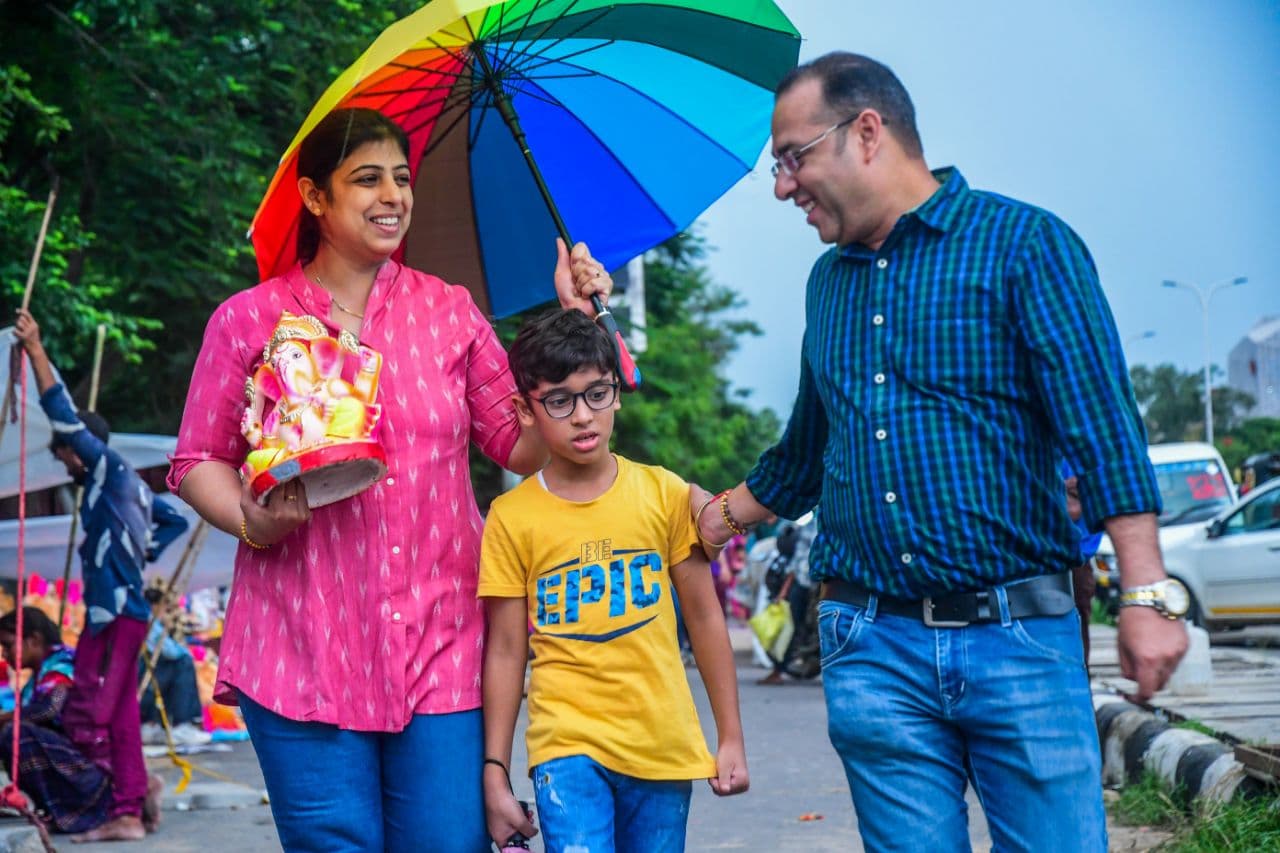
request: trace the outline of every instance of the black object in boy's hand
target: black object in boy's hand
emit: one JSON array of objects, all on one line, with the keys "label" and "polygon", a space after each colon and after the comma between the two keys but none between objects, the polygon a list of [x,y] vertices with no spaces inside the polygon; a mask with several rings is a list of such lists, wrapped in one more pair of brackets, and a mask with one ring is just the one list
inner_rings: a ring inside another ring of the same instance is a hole
[{"label": "black object in boy's hand", "polygon": [[[521,851],[530,850],[529,839],[518,832],[511,835],[504,843],[501,849],[501,853],[518,853]],[[533,821],[533,812],[530,803],[525,801],[518,801],[521,808],[525,813],[529,820]]]}]

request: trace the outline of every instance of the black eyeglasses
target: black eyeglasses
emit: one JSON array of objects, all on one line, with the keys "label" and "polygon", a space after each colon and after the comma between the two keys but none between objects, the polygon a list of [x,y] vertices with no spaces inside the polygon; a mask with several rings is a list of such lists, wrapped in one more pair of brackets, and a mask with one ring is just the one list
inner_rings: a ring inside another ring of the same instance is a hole
[{"label": "black eyeglasses", "polygon": [[562,419],[571,415],[576,408],[578,398],[582,399],[590,410],[601,411],[610,407],[616,399],[619,387],[617,383],[600,383],[588,387],[584,392],[574,393],[563,391],[557,391],[540,398],[529,395],[531,399],[541,403],[548,416],[554,419]]},{"label": "black eyeglasses", "polygon": [[802,157],[810,150],[819,144],[832,133],[857,119],[865,110],[859,112],[833,125],[811,141],[797,148],[784,151],[777,155],[775,162],[771,168],[771,176],[776,179],[780,173],[792,177],[797,173],[802,164]]}]

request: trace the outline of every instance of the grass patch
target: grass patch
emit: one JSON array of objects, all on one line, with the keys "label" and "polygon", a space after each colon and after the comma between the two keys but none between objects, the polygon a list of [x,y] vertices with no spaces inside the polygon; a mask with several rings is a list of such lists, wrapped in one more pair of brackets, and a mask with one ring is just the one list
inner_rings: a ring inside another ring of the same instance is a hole
[{"label": "grass patch", "polygon": [[1109,612],[1107,606],[1095,597],[1091,603],[1091,607],[1090,624],[1097,624],[1113,626],[1117,625],[1115,615]]},{"label": "grass patch", "polygon": [[1176,724],[1174,728],[1189,730],[1198,732],[1213,737],[1217,738],[1217,732],[1199,721],[1192,719],[1188,719]]},{"label": "grass patch", "polygon": [[1113,813],[1120,822],[1132,826],[1150,826],[1171,829],[1179,829],[1187,818],[1182,804],[1186,800],[1180,791],[1170,792],[1155,774],[1147,772],[1139,783],[1125,787],[1112,807]]},{"label": "grass patch", "polygon": [[1227,803],[1201,804],[1194,813],[1187,811],[1185,793],[1181,790],[1169,791],[1155,774],[1147,773],[1139,783],[1125,788],[1110,808],[1117,821],[1125,825],[1151,827],[1173,832],[1174,836],[1155,849],[1161,853],[1238,853],[1242,851],[1280,851],[1280,796],[1275,794]]},{"label": "grass patch", "polygon": [[1199,817],[1158,849],[1164,853],[1237,853],[1241,851],[1280,851],[1280,797],[1265,796],[1256,799],[1236,801],[1228,804],[1212,804]]}]

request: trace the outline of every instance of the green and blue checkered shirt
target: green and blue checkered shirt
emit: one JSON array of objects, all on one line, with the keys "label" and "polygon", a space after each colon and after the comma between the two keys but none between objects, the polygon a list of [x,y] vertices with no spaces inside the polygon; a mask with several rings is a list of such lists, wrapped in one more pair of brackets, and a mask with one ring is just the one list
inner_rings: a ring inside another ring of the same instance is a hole
[{"label": "green and blue checkered shirt", "polygon": [[796,404],[782,440],[763,455],[746,480],[756,500],[786,519],[819,506],[820,531],[809,557],[814,577],[847,579],[885,595],[909,599],[992,586],[1081,564],[1080,533],[1068,517],[1059,465],[1064,454],[1077,474],[1086,524],[1095,531],[1108,516],[1159,511],[1160,499],[1112,316],[1085,245],[1065,224],[1045,210],[970,188],[956,169],[936,172],[942,186],[928,201],[902,217],[877,252],[856,244],[831,249],[816,262],[808,281],[800,382]]}]

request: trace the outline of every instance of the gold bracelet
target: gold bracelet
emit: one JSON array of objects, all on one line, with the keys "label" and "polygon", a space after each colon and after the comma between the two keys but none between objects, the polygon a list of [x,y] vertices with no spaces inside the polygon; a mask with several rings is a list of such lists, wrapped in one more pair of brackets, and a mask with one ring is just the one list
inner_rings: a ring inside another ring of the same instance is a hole
[{"label": "gold bracelet", "polygon": [[731,536],[723,542],[718,544],[705,542],[707,541],[703,539],[700,527],[700,520],[704,511],[718,496],[712,494],[701,506],[695,515],[695,532],[700,543],[705,550],[723,548],[733,537]]},{"label": "gold bracelet", "polygon": [[240,525],[240,535],[242,540],[253,550],[265,550],[269,548],[269,545],[259,543],[250,538],[247,532],[247,520],[243,518]]},{"label": "gold bracelet", "polygon": [[737,522],[733,517],[728,506],[728,500],[730,491],[726,489],[719,497],[719,505],[722,517],[727,528],[735,535],[744,535],[746,532],[746,528]]}]

